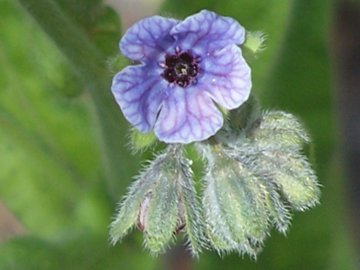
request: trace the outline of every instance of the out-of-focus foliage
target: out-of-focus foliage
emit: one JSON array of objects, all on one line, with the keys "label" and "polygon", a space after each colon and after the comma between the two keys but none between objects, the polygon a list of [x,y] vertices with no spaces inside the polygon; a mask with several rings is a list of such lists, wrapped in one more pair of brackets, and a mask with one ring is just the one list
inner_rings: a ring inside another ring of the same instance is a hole
[{"label": "out-of-focus foliage", "polygon": [[27,23],[19,19],[22,14],[15,5],[4,2],[1,7],[2,22],[0,59],[2,68],[0,97],[1,129],[0,138],[1,156],[1,171],[0,175],[1,187],[1,197],[6,203],[17,215],[21,216],[21,220],[30,231],[45,235],[52,234],[65,226],[76,226],[77,222],[72,222],[75,217],[79,218],[76,206],[89,191],[96,182],[99,174],[99,151],[96,146],[96,139],[89,114],[89,99],[85,95],[78,98],[71,98],[75,93],[79,93],[83,87],[72,75],[64,58],[48,39],[33,22]]},{"label": "out-of-focus foliage", "polygon": [[[135,258],[143,253],[140,249],[136,252],[119,247],[110,249],[108,238],[108,227],[117,197],[111,197],[110,187],[106,181],[107,175],[102,153],[104,146],[104,137],[101,133],[97,110],[105,111],[110,107],[114,106],[114,119],[120,119],[116,105],[111,102],[100,108],[93,95],[89,94],[89,88],[79,76],[72,60],[45,34],[37,23],[14,1],[1,0],[0,5],[0,64],[2,72],[0,76],[0,198],[18,218],[25,228],[29,236],[10,241],[0,246],[0,269],[112,269],[134,269],[140,264]],[[96,3],[91,9],[99,11],[100,16],[83,19],[90,25],[81,25],[93,43],[83,45],[96,44],[102,63],[91,63],[92,59],[83,59],[85,63],[89,60],[89,65],[99,64],[103,65],[104,85],[109,86],[111,74],[107,75],[106,66],[107,57],[117,53],[117,42],[120,33],[118,19],[113,13]],[[124,123],[118,122],[119,127],[114,127],[115,132],[120,127],[122,134],[117,145],[124,145],[122,149],[112,149],[125,161],[129,159],[129,163],[118,164],[119,173],[114,184],[122,191],[138,166],[131,158],[129,151],[125,151]],[[74,2],[63,5],[67,13],[75,12]],[[142,261],[146,267],[156,264],[150,257]],[[109,95],[107,86],[90,91],[102,91]],[[69,36],[70,40],[79,36]]]},{"label": "out-of-focus foliage", "polygon": [[[0,198],[26,228],[28,235],[11,240],[0,245],[0,269],[159,269],[160,262],[142,251],[139,234],[134,234],[115,247],[108,244],[108,228],[116,201],[120,199],[140,163],[138,159],[131,156],[128,148],[126,125],[110,95],[111,73],[107,64],[116,53],[120,36],[118,18],[112,10],[103,6],[100,0],[0,0]],[[342,216],[340,168],[332,165],[337,161],[334,155],[335,135],[331,103],[331,85],[328,56],[326,52],[326,38],[333,1],[275,0],[262,1],[244,0],[166,0],[160,13],[181,18],[204,8],[213,10],[223,15],[234,17],[249,30],[260,30],[267,34],[266,50],[251,60],[254,86],[253,90],[265,107],[274,107],[290,111],[301,117],[313,138],[316,166],[322,187],[321,206],[307,213],[296,213],[288,236],[284,237],[273,232],[257,262],[234,255],[223,258],[206,251],[194,265],[194,269],[317,269],[354,269],[349,242],[341,222]]]}]

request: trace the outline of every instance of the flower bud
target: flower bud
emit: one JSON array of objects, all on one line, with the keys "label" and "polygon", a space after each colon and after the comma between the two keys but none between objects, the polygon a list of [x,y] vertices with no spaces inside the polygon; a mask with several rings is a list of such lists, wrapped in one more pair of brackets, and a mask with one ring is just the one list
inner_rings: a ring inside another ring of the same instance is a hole
[{"label": "flower bud", "polygon": [[171,243],[177,233],[184,231],[188,238],[190,247],[195,255],[200,251],[202,235],[202,229],[198,203],[192,181],[192,174],[189,166],[189,162],[183,157],[181,146],[176,145],[172,145],[167,147],[164,153],[155,158],[132,185],[127,196],[120,206],[117,217],[111,225],[111,235],[113,243],[117,242],[136,224],[139,229],[144,232],[144,245],[152,253],[156,255],[165,251],[167,246]]},{"label": "flower bud", "polygon": [[253,31],[248,31],[246,34],[246,40],[243,46],[250,50],[253,54],[256,54],[264,50],[265,48],[266,35],[262,32],[261,31],[257,31],[251,32]]},{"label": "flower bud", "polygon": [[[305,156],[301,152],[304,143],[309,142],[309,138],[302,126],[293,115],[283,112],[276,111],[262,113],[259,117],[252,119],[245,128],[239,130],[230,128],[215,138],[215,143],[209,144],[199,143],[198,148],[206,159],[207,172],[204,179],[206,185],[203,196],[203,200],[206,234],[211,246],[219,252],[237,251],[241,253],[247,253],[255,257],[261,249],[263,242],[273,226],[280,232],[285,233],[290,223],[290,209],[303,210],[312,207],[318,202],[320,193],[316,176]],[[236,136],[231,134],[236,132]]]}]

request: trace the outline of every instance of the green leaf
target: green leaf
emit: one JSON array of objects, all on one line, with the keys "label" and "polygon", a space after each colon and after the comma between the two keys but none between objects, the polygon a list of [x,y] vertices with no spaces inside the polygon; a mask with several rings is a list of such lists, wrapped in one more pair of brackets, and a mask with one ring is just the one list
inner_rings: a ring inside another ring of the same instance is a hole
[{"label": "green leaf", "polygon": [[[98,176],[99,166],[99,147],[91,127],[93,123],[90,116],[88,104],[89,100],[84,96],[80,99],[69,99],[58,93],[58,87],[63,87],[69,75],[65,60],[43,34],[34,24],[23,21],[24,15],[13,2],[1,1],[0,14],[3,22],[0,37],[0,64],[3,68],[4,76],[0,76],[0,152],[0,162],[2,166],[0,173],[0,195],[7,205],[30,231],[41,235],[52,236],[58,230],[68,226],[76,227],[78,221],[75,217],[76,205],[88,185],[92,185]],[[75,84],[70,87],[80,86]]]},{"label": "green leaf", "polygon": [[[91,98],[91,103],[93,106],[93,116],[96,123],[93,127],[96,127],[96,131],[99,141],[102,165],[109,193],[114,200],[118,195],[124,184],[117,180],[124,177],[130,179],[131,171],[135,163],[133,159],[126,150],[125,142],[125,121],[120,117],[121,113],[110,92],[110,85],[111,79],[106,69],[106,60],[102,52],[91,43],[86,35],[80,28],[76,26],[59,5],[52,1],[46,0],[18,0],[21,4],[37,22],[53,41],[70,64],[77,75],[79,80],[86,88]],[[112,41],[116,44],[118,40]]]},{"label": "green leaf", "polygon": [[69,0],[53,0],[73,23],[79,27],[86,35],[89,40],[106,56],[113,55],[118,53],[118,46],[117,42],[120,38],[119,34],[121,33],[120,21],[115,11],[109,7],[102,4],[100,0],[75,1]]}]

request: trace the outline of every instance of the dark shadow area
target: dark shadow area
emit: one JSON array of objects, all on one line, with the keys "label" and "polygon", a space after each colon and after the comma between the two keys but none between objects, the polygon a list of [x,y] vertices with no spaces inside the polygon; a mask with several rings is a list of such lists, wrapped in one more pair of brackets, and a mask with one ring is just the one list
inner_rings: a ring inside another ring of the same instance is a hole
[{"label": "dark shadow area", "polygon": [[349,211],[353,232],[353,237],[356,242],[358,249],[360,248],[360,217],[359,213],[360,199],[360,6],[359,2],[351,1],[340,1],[337,5],[334,12],[333,27],[331,42],[334,64],[336,92],[336,101],[339,113],[338,119],[339,123],[341,140],[342,152],[345,164],[346,171],[348,182],[347,180],[348,203],[350,207]]}]

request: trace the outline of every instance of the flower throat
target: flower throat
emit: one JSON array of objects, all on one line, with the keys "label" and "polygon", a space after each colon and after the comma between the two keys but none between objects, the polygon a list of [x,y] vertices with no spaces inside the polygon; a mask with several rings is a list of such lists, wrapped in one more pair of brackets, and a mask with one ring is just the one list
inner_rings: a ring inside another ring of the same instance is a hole
[{"label": "flower throat", "polygon": [[162,75],[169,83],[175,83],[181,87],[186,87],[190,84],[194,82],[196,77],[198,73],[198,59],[186,51],[182,53],[177,53],[172,55],[168,54],[165,57],[165,63],[164,67],[165,69]]}]

